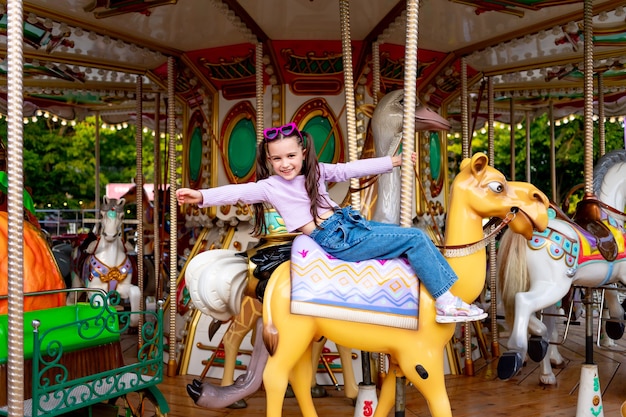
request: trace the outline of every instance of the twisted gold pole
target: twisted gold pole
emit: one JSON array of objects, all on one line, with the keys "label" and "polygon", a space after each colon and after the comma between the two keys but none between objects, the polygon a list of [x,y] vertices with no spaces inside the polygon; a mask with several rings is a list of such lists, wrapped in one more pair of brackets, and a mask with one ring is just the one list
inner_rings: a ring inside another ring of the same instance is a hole
[{"label": "twisted gold pole", "polygon": [[170,323],[168,365],[167,376],[174,376],[176,373],[176,358],[178,348],[176,338],[176,284],[178,272],[177,266],[178,260],[178,239],[177,235],[178,213],[178,208],[176,198],[177,181],[176,164],[176,115],[175,76],[176,78],[174,57],[168,57],[167,66],[167,80],[168,102],[167,114],[169,142],[168,146],[169,156],[169,169],[170,225],[170,263],[169,282],[170,293],[169,297],[170,301]]},{"label": "twisted gold pole", "polygon": [[8,323],[11,335],[8,339],[8,374],[6,386],[10,388],[8,392],[8,416],[24,416],[24,349],[23,330],[24,326],[23,313],[23,261],[24,257],[23,242],[23,85],[23,9],[21,0],[9,0],[7,4],[8,18],[7,34],[8,66],[8,162],[8,233]]},{"label": "twisted gold pole", "polygon": [[597,82],[598,106],[598,127],[599,149],[600,157],[606,153],[605,126],[605,118],[604,97],[604,93],[603,88],[604,82],[603,73],[599,72],[597,76],[598,78]]},{"label": "twisted gold pole", "polygon": [[[499,342],[499,338],[497,322],[497,293],[496,242],[493,238],[489,244],[489,263],[490,285],[490,304],[491,334],[492,338],[491,345],[491,352],[493,357],[500,357]],[[488,151],[489,163],[493,168],[495,160],[495,148],[494,144],[495,138],[495,131],[494,127],[495,121],[494,96],[494,91],[493,78],[489,76],[487,80],[488,96]]]},{"label": "twisted gold pole", "polygon": [[372,90],[373,98],[372,96],[374,106],[378,105],[378,95],[380,91],[381,78],[380,77],[380,41],[375,41],[372,45],[372,60],[373,70],[372,79],[373,81],[372,86],[373,92]]},{"label": "twisted gold pole", "polygon": [[468,83],[467,62],[466,57],[461,57],[461,106],[462,128],[462,158],[468,158],[470,155],[470,143],[471,141],[469,129],[469,115],[468,92]]},{"label": "twisted gold pole", "polygon": [[404,227],[411,227],[413,214],[412,211],[412,202],[414,187],[414,164],[411,157],[415,149],[415,119],[414,115],[416,104],[417,56],[418,54],[418,0],[407,1],[406,43],[405,50],[404,98],[403,128],[402,135],[402,148],[401,195],[400,225]]},{"label": "twisted gold pole", "polygon": [[585,0],[584,3],[584,98],[584,132],[585,136],[584,157],[584,188],[586,196],[593,194],[593,79],[594,75],[593,60],[593,25],[592,21],[593,15],[593,4],[592,0]]},{"label": "twisted gold pole", "polygon": [[255,49],[255,71],[256,93],[256,138],[258,144],[263,140],[264,116],[264,94],[263,71],[263,44],[257,41]]},{"label": "twisted gold pole", "polygon": [[[137,246],[137,270],[138,284],[140,291],[140,311],[145,311],[144,286],[143,280],[144,274],[144,227],[143,222],[144,218],[143,189],[144,182],[143,173],[143,147],[142,143],[143,135],[143,123],[142,119],[143,107],[143,80],[141,75],[138,75],[136,89],[136,127],[135,131],[136,149],[136,176],[135,180],[136,190]],[[140,313],[139,318],[138,344],[141,346],[143,339],[141,335],[141,330],[143,323],[144,315]]]},{"label": "twisted gold pole", "polygon": [[[353,161],[358,159],[358,152],[356,120],[355,98],[352,56],[350,22],[350,9],[349,0],[340,0],[340,13],[343,63],[344,85],[346,108],[348,151],[349,160]],[[360,209],[360,193],[356,191],[351,192],[351,205],[356,209]],[[359,183],[358,178],[353,178],[350,183],[351,189],[355,190],[359,190]]]},{"label": "twisted gold pole", "polygon": [[160,188],[161,190],[160,177],[161,173],[160,152],[160,113],[161,95],[157,92],[155,95],[155,105],[154,118],[155,122],[153,147],[154,163],[154,172],[153,181],[154,185],[153,216],[153,248],[154,270],[154,280],[156,284],[156,299],[162,299],[161,273],[160,263],[161,255],[161,241],[160,230],[161,232],[160,218],[165,214],[160,212],[161,203]]}]

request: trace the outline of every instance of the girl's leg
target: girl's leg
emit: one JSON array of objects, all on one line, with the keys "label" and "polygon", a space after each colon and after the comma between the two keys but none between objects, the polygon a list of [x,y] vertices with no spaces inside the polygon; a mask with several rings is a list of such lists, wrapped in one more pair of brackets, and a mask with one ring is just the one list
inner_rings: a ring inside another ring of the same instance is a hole
[{"label": "girl's leg", "polygon": [[324,233],[328,239],[316,239],[330,254],[347,261],[361,261],[367,259],[388,259],[397,258],[402,256],[406,257],[422,283],[436,301],[439,322],[449,322],[482,319],[487,315],[477,307],[468,305],[450,293],[449,289],[458,278],[446,260],[433,243],[421,229],[401,227],[397,225],[377,222],[355,223],[344,221],[331,233]]}]

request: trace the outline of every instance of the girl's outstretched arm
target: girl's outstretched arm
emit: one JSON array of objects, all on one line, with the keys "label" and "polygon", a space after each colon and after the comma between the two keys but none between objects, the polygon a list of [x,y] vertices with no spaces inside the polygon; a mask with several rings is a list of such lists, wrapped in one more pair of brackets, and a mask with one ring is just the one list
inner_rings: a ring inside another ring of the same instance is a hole
[{"label": "girl's outstretched arm", "polygon": [[179,205],[186,204],[201,204],[203,201],[203,197],[200,191],[188,188],[181,188],[176,190],[176,194],[177,200]]}]

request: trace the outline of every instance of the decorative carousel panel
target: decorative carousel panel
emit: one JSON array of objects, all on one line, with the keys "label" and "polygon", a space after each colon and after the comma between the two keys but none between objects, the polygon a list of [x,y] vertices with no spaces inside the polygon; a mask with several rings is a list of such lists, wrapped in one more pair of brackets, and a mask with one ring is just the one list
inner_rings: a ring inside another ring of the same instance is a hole
[{"label": "decorative carousel panel", "polygon": [[189,121],[187,134],[188,140],[188,146],[186,151],[187,167],[187,176],[190,188],[203,188],[203,170],[208,168],[208,166],[203,166],[203,150],[205,147],[203,141],[203,130],[202,126],[203,122],[203,118],[201,112],[199,111],[194,112]]},{"label": "decorative carousel panel", "polygon": [[344,143],[341,131],[338,124],[338,120],[334,113],[324,98],[317,98],[306,102],[297,110],[292,121],[302,130],[310,134],[313,138],[316,151],[320,162],[331,163],[339,162],[344,160]]},{"label": "decorative carousel panel", "polygon": [[238,183],[250,181],[254,175],[256,159],[256,144],[255,111],[251,103],[247,101],[243,101],[236,104],[228,113],[222,125],[220,137],[221,152],[227,177],[231,183]]},{"label": "decorative carousel panel", "polygon": [[440,131],[426,131],[419,133],[419,141],[417,149],[418,152],[420,181],[415,185],[420,188],[417,192],[417,207],[418,215],[427,215],[440,216],[444,214],[447,203],[447,155],[446,132]]}]

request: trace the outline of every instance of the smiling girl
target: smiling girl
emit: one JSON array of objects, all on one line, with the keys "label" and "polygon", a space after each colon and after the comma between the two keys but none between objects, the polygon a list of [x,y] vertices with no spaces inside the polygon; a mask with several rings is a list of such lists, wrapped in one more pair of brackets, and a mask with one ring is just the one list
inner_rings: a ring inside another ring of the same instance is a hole
[{"label": "smiling girl", "polygon": [[341,208],[330,197],[326,186],[326,182],[341,182],[349,179],[390,172],[393,168],[401,165],[401,155],[364,159],[347,163],[329,164],[318,162],[312,139],[308,133],[299,131],[294,122],[283,126],[265,129],[263,141],[259,143],[257,154],[257,181],[243,184],[232,184],[209,189],[195,190],[187,188],[178,189],[176,193],[179,204],[197,204],[202,207],[241,203],[254,204],[255,210],[254,234],[260,237],[266,230],[264,211],[264,203],[270,203],[282,217],[289,232],[301,232],[309,236],[327,252],[340,259],[352,262],[374,259],[406,258],[435,301],[437,312],[436,320],[441,323],[480,320],[488,316],[480,308],[465,303],[459,298],[452,295],[449,289],[458,278],[429,238],[419,229],[402,227],[398,225],[368,221],[356,210],[349,207]]}]

